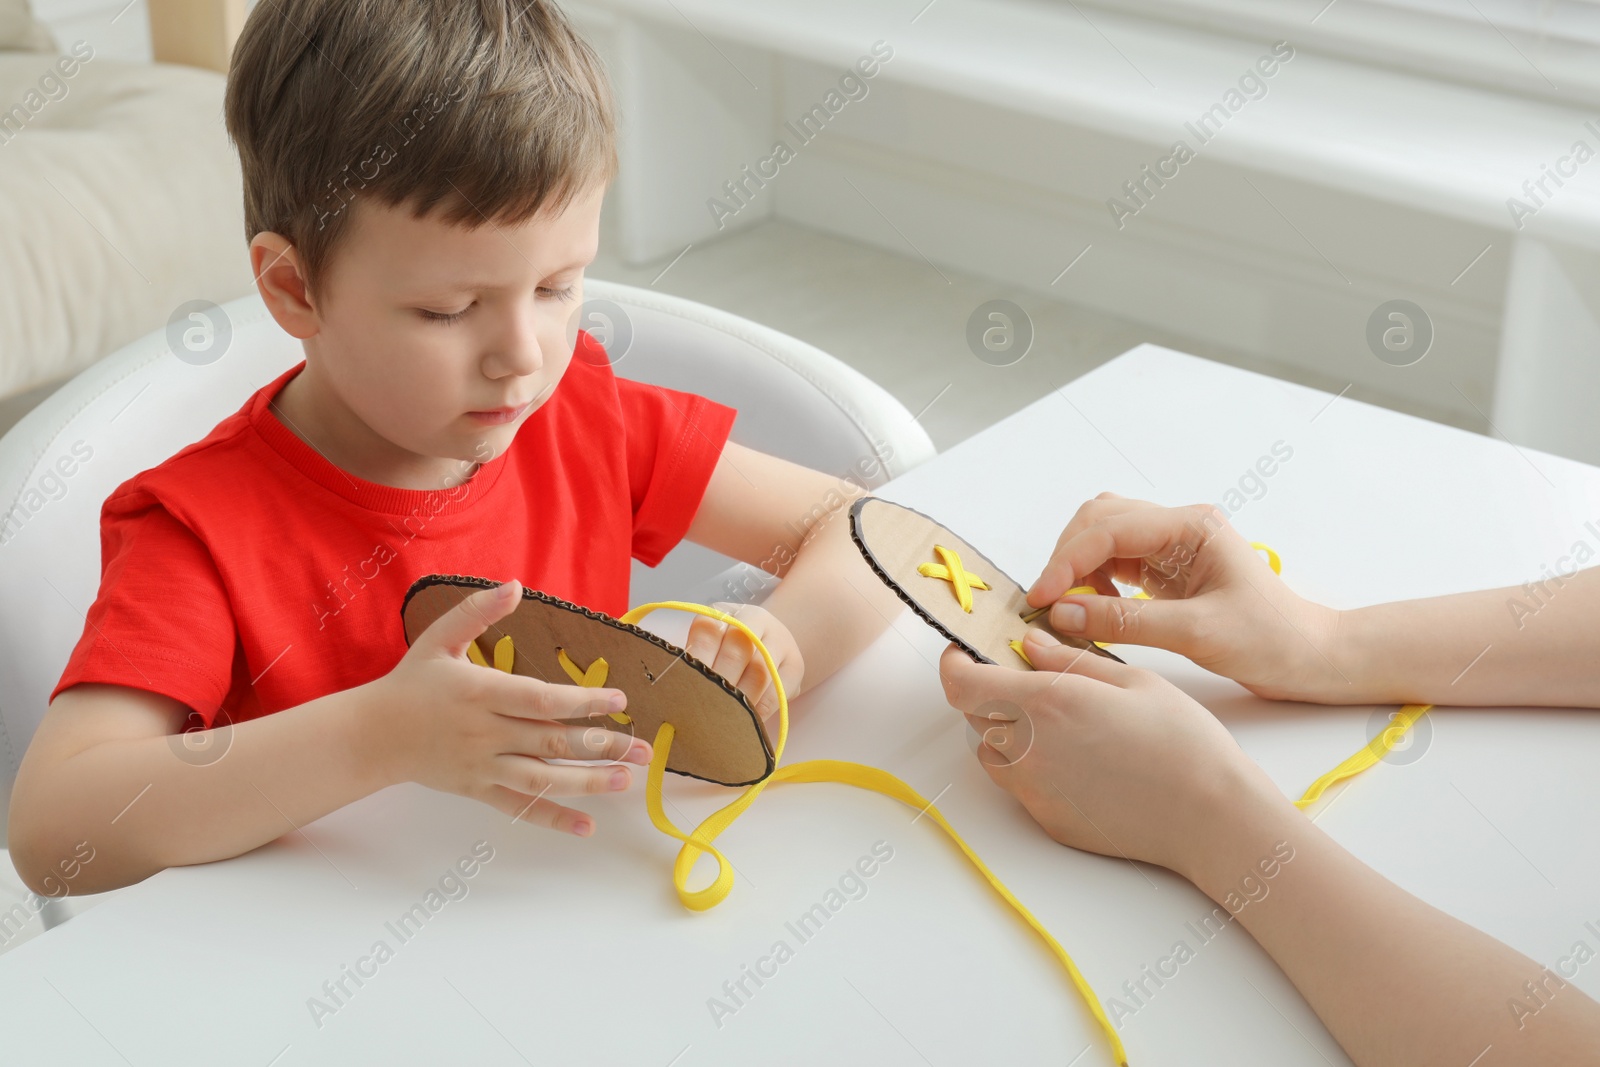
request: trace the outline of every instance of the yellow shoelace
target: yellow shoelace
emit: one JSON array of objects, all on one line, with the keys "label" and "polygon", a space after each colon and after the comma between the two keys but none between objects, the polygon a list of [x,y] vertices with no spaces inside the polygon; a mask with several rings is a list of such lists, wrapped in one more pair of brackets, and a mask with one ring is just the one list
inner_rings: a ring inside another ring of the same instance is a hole
[{"label": "yellow shoelace", "polygon": [[[1120,1067],[1128,1067],[1125,1049],[1096,995],[1065,949],[979,858],[930,801],[900,779],[880,769],[852,762],[825,759],[780,766],[788,731],[788,698],[770,653],[758,637],[737,617],[706,606],[676,600],[640,605],[619,618],[632,625],[659,608],[681,610],[716,619],[741,631],[761,656],[778,698],[778,726],[773,773],[744,789],[737,798],[702,821],[691,833],[685,834],[667,817],[662,804],[663,780],[676,728],[668,721],[658,728],[646,785],[646,810],[657,830],[683,843],[673,865],[673,883],[680,901],[690,910],[703,911],[718,905],[732,889],[735,872],[723,854],[712,844],[754,801],[768,785],[782,783],[835,782],[881,793],[929,815],[1000,895],[1051,949],[1104,1034]],[[1394,748],[1430,705],[1408,705],[1367,745],[1313,783],[1295,805],[1303,809],[1316,801],[1328,788],[1371,767]],[[918,573],[949,582],[964,612],[972,610],[972,590],[990,589],[980,578],[965,569],[957,552],[942,546],[934,546],[943,563],[922,563]],[[602,657],[581,668],[563,649],[557,649],[560,664],[576,685],[603,687],[609,667]],[[690,890],[687,879],[701,854],[709,854],[717,863],[716,878],[699,890]],[[493,648],[494,668],[510,673],[515,658],[511,637],[503,636]],[[1265,552],[1275,573],[1282,572],[1278,553],[1260,542],[1251,546]],[[470,659],[480,665],[489,666],[474,642],[467,647]],[[1091,586],[1070,589],[1069,594],[1098,594]],[[624,712],[610,713],[619,724],[632,721]],[[1010,645],[1026,661],[1019,640]],[[1134,596],[1149,599],[1142,589]]]},{"label": "yellow shoelace", "polygon": [[[667,816],[662,807],[662,787],[675,727],[666,721],[657,729],[646,787],[648,817],[659,831],[683,843],[673,866],[673,882],[680,901],[691,910],[701,911],[714,907],[727,896],[734,882],[733,867],[711,842],[743,813],[768,785],[778,783],[835,782],[882,793],[926,814],[945,832],[996,891],[1038,935],[1061,963],[1086,1006],[1105,1034],[1119,1067],[1127,1067],[1127,1053],[1096,995],[1065,949],[980,859],[930,801],[900,779],[880,769],[852,762],[821,759],[779,767],[788,734],[788,700],[772,656],[757,636],[738,618],[708,606],[676,601],[640,605],[620,617],[621,622],[635,624],[651,612],[663,608],[686,611],[719,620],[743,632],[763,659],[778,699],[778,735],[774,749],[774,771],[745,789],[737,798],[702,821],[690,834],[682,833]],[[609,669],[600,657],[582,669],[562,649],[557,652],[563,668],[576,684],[592,687],[603,685]],[[697,859],[705,852],[717,861],[717,876],[702,889],[690,890],[687,881]],[[503,636],[494,647],[494,667],[510,673],[515,654],[510,636]],[[477,664],[488,666],[475,643],[468,646],[469,657]],[[953,572],[969,581],[974,577],[961,569],[959,559],[951,552]],[[620,722],[630,721],[623,712],[612,714]],[[986,588],[979,580],[973,587]]]},{"label": "yellow shoelace", "polygon": [[942,564],[926,562],[919,565],[918,572],[922,575],[950,581],[963,611],[971,613],[973,602],[971,589],[989,590],[989,586],[977,575],[965,570],[958,553],[941,545],[935,545],[935,550],[942,560]]},{"label": "yellow shoelace", "polygon": [[[1312,783],[1294,804],[1303,810],[1316,802],[1327,789],[1372,767],[1397,746],[1415,724],[1433,705],[1413,704],[1401,707],[1390,723],[1358,751]],[[989,589],[977,576],[965,570],[957,553],[943,546],[934,545],[943,564],[927,562],[919,565],[919,573],[951,582],[962,611],[972,611],[972,589]],[[1251,542],[1251,548],[1264,552],[1275,574],[1281,573],[1281,558],[1271,547],[1263,543]],[[1098,595],[1098,590],[1090,586],[1078,586],[1068,590],[1067,595]],[[1030,666],[1034,666],[1026,655],[1021,640],[1013,640],[1009,646]],[[1132,595],[1140,599],[1151,599],[1143,589]],[[1045,612],[1047,608],[1029,614],[1029,620]],[[1104,648],[1105,642],[1094,642]]]}]

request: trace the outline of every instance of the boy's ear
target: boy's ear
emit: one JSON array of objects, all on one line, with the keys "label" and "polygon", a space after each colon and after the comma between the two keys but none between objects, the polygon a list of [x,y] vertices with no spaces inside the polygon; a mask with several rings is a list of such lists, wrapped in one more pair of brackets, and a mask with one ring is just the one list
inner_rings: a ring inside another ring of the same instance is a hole
[{"label": "boy's ear", "polygon": [[274,232],[262,231],[252,238],[249,250],[252,271],[259,291],[268,309],[280,326],[290,335],[303,340],[315,335],[320,329],[318,317],[307,296],[304,277],[296,249],[288,239]]}]

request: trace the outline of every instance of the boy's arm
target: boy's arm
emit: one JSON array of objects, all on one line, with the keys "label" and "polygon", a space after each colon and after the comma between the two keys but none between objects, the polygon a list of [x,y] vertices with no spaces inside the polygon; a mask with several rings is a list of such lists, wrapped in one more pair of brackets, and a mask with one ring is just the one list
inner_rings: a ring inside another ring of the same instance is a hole
[{"label": "boy's arm", "polygon": [[136,882],[168,867],[236,856],[304,825],[383,786],[361,738],[364,690],[351,688],[269,716],[208,732],[211,749],[203,758],[187,754],[181,733],[190,710],[170,697],[118,685],[80,684],[60,692],[42,721],[19,769],[9,821],[9,846],[18,871],[31,889],[45,894],[53,871],[85,840],[95,856],[66,884],[69,894],[92,893]]},{"label": "boy's arm", "polygon": [[[34,891],[54,896],[55,872],[86,843],[93,851],[71,877],[69,892],[92,893],[129,884],[171,866],[202,863],[242,854],[388,785],[409,781],[481,801],[517,820],[585,836],[593,832],[593,817],[551,799],[627,789],[632,779],[627,763],[647,767],[653,754],[649,743],[611,730],[552,722],[625,709],[627,696],[619,690],[543,682],[474,665],[465,654],[468,644],[521,603],[521,584],[514,580],[469,595],[417,637],[397,666],[376,680],[258,718],[207,732],[214,749],[199,760],[186,751],[180,730],[190,710],[171,697],[120,685],[81,683],[60,691],[38,729],[19,770],[9,817],[9,842],[19,874]],[[551,759],[604,761],[584,766],[550,764]]]},{"label": "boy's arm", "polygon": [[784,579],[761,605],[791,631],[806,663],[802,692],[832,674],[881,635],[901,610],[901,602],[871,571],[850,538],[848,509],[866,491],[851,483],[728,441],[687,534],[689,540],[758,567]]}]

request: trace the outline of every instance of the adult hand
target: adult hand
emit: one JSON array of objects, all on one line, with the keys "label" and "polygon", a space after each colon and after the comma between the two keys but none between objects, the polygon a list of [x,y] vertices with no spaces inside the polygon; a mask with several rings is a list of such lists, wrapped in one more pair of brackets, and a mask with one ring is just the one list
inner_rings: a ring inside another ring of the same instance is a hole
[{"label": "adult hand", "polygon": [[1213,828],[1228,823],[1227,814],[1256,796],[1273,805],[1288,803],[1206,708],[1156,674],[1061,644],[1042,630],[1030,633],[1024,647],[1036,670],[1027,672],[976,662],[952,644],[939,662],[946,698],[984,738],[978,756],[992,780],[1012,794],[1056,841],[1080,849],[1155,863],[1189,875]]},{"label": "adult hand", "polygon": [[[1176,652],[1264,697],[1336,703],[1348,683],[1334,661],[1340,613],[1295,595],[1214,506],[1165,507],[1104,492],[1081,507],[1061,535],[1047,565],[1028,591],[1027,602],[1035,608],[1053,604],[1049,622],[1058,631],[1103,642],[1150,645]],[[1112,580],[1143,587],[1151,599],[1121,596]],[[1092,585],[1101,595],[1065,595],[1069,587]]]}]

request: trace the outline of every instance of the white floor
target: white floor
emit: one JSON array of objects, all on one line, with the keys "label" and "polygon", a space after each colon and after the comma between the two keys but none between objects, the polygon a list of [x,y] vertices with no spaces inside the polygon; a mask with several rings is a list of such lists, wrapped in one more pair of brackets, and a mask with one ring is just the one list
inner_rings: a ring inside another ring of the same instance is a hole
[{"label": "white floor", "polygon": [[[588,272],[593,277],[650,287],[728,310],[814,344],[878,381],[920,419],[941,451],[1141,342],[1152,341],[1244,366],[1236,354],[944,267],[937,270],[915,256],[901,257],[782,221],[769,221],[705,244],[694,245],[674,263],[671,257],[638,267],[624,266],[609,245],[603,221],[602,252]],[[981,304],[996,298],[1015,302],[1031,320],[1035,338],[1026,356],[1011,366],[997,367],[978,359],[967,342],[968,321]]]}]

